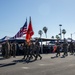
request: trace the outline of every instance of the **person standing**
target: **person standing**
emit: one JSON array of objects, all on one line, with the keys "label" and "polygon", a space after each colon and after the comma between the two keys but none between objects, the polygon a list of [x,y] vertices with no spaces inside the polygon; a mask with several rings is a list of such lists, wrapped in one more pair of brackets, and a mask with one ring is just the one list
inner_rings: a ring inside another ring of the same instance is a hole
[{"label": "person standing", "polygon": [[57,54],[56,55],[57,58],[59,54],[60,57],[60,44],[58,39],[56,45],[57,46],[56,51]]},{"label": "person standing", "polygon": [[63,57],[68,56],[68,44],[65,38],[64,40],[63,46],[63,50],[64,54],[63,52]]},{"label": "person standing", "polygon": [[29,60],[33,58],[33,55],[35,59],[36,58],[35,53],[35,46],[33,42],[31,42],[30,49],[30,55]]},{"label": "person standing", "polygon": [[5,47],[5,58],[9,58],[10,56],[9,57],[10,53],[10,45],[8,40],[6,40]]},{"label": "person standing", "polygon": [[15,41],[12,45],[12,52],[14,58],[16,56],[16,52],[17,48]]},{"label": "person standing", "polygon": [[23,46],[23,49],[24,55],[22,59],[26,59],[27,53],[27,43],[25,42]]},{"label": "person standing", "polygon": [[74,53],[74,45],[72,41],[71,41],[69,46],[69,50],[72,56]]},{"label": "person standing", "polygon": [[2,56],[5,57],[5,43],[6,42],[2,43],[2,49],[1,47]]},{"label": "person standing", "polygon": [[42,57],[39,52],[40,52],[40,44],[38,39],[36,39],[35,44],[36,49],[35,47],[36,51],[36,58],[35,59],[36,61],[39,56],[41,61]]}]

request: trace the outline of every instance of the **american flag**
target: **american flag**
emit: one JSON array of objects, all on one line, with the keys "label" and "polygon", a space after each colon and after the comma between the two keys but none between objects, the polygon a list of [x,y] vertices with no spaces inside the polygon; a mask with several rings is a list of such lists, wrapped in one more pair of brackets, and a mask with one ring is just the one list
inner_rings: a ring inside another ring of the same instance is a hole
[{"label": "american flag", "polygon": [[13,37],[15,38],[18,38],[23,36],[23,35],[27,33],[27,18],[26,21],[24,25],[22,26],[24,27],[21,27],[17,34]]},{"label": "american flag", "polygon": [[19,38],[20,36],[20,31],[18,32],[17,33],[13,38]]},{"label": "american flag", "polygon": [[26,21],[24,25],[23,26],[22,28],[21,26],[20,32],[20,36],[22,36],[27,33],[27,18]]}]

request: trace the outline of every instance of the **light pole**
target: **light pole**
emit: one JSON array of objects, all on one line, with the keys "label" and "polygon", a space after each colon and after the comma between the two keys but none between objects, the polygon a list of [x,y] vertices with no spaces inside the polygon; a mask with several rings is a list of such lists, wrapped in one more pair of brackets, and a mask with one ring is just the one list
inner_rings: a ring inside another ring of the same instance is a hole
[{"label": "light pole", "polygon": [[60,39],[62,39],[61,27],[62,25],[60,23],[59,27],[60,25]]},{"label": "light pole", "polygon": [[71,41],[72,39],[73,34],[75,34],[75,31],[74,33],[71,33]]},{"label": "light pole", "polygon": [[42,41],[42,38],[41,37],[43,33],[42,30],[39,30],[38,33],[40,35],[41,45],[41,53],[43,53]]},{"label": "light pole", "polygon": [[72,32],[71,34],[71,41],[72,39]]}]

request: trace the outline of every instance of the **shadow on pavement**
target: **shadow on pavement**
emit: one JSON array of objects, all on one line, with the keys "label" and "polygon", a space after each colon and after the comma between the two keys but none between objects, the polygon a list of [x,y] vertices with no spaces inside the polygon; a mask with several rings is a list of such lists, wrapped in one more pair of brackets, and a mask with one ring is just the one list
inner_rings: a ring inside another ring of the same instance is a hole
[{"label": "shadow on pavement", "polygon": [[52,59],[57,58],[57,56],[53,56],[53,57],[50,58]]},{"label": "shadow on pavement", "polygon": [[19,60],[13,60],[13,62],[18,63],[23,63],[21,62],[25,63],[28,63],[36,61],[34,60],[29,60],[21,59]]},{"label": "shadow on pavement", "polygon": [[6,64],[0,64],[0,68],[3,67],[12,66],[10,65],[15,65],[17,63],[10,63]]},{"label": "shadow on pavement", "polygon": [[[34,62],[36,60],[29,60],[21,59],[19,60],[13,60],[12,62],[8,63],[0,63],[0,68],[10,66],[16,65],[18,63],[23,63],[21,62],[26,63]],[[1,59],[0,60],[1,60],[5,59],[3,58]]]},{"label": "shadow on pavement", "polygon": [[18,63],[24,62],[25,61],[21,59],[19,60],[13,60],[13,62]]},{"label": "shadow on pavement", "polygon": [[65,56],[60,57],[63,58],[65,58]]}]

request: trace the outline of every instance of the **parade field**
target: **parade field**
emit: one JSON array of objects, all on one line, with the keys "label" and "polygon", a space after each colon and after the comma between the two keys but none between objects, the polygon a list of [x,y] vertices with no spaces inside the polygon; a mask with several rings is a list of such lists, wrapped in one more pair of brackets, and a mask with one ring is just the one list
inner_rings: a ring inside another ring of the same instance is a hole
[{"label": "parade field", "polygon": [[0,75],[75,75],[75,28],[75,0],[0,0]]},{"label": "parade field", "polygon": [[11,57],[7,59],[2,59],[4,58],[0,56],[0,75],[75,75],[75,56],[74,55],[70,55],[68,52],[68,57],[67,55],[64,59],[62,56],[62,52],[61,55],[59,57],[55,57],[55,53],[51,54],[41,54],[42,58],[42,60],[39,59],[39,58],[35,61],[33,60],[29,62],[27,62],[24,60],[22,60],[23,56],[16,56],[16,58]]}]

